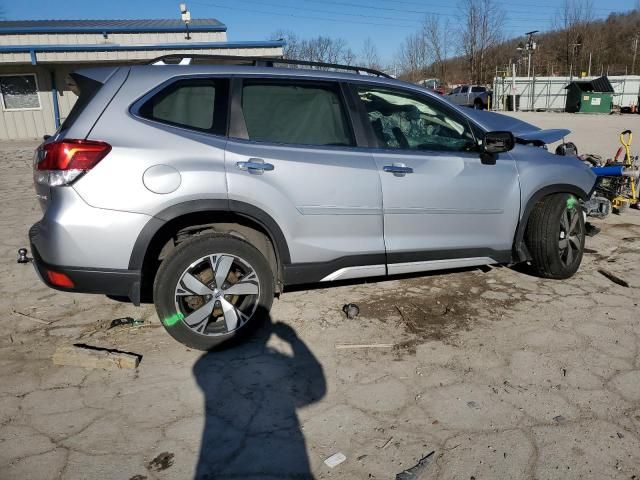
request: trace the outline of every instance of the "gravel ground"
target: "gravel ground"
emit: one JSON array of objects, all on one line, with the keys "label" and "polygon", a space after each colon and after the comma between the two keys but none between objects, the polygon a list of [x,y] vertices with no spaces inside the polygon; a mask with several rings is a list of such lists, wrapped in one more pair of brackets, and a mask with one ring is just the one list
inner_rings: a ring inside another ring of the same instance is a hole
[{"label": "gravel ground", "polygon": [[[5,333],[0,339],[0,477],[4,479],[166,479],[205,478],[278,479],[291,478],[390,479],[434,450],[420,479],[631,479],[640,477],[640,271],[640,213],[633,211],[599,221],[603,233],[587,241],[588,252],[578,275],[567,281],[541,280],[509,268],[461,271],[287,292],[274,304],[270,320],[249,343],[208,355],[185,348],[166,335],[151,306],[138,308],[102,297],[56,292],[41,284],[30,266],[15,263],[16,248],[26,245],[27,229],[40,215],[31,186],[30,160],[33,143],[0,144],[0,161],[5,170],[0,183],[0,289]],[[58,346],[80,343],[138,353],[144,357],[136,370],[106,370],[52,365],[51,355]],[[564,126],[576,121],[576,138],[591,150],[615,151],[615,133],[629,125],[620,117],[521,114],[523,118],[543,126],[559,118]],[[143,326],[107,329],[111,319],[127,316],[145,320]],[[348,321],[340,310],[347,301],[359,304],[361,315]],[[603,268],[628,281],[630,288],[618,286],[598,272]],[[322,461],[340,451],[347,460],[332,469]],[[345,344],[393,344],[392,348],[338,348]]]}]

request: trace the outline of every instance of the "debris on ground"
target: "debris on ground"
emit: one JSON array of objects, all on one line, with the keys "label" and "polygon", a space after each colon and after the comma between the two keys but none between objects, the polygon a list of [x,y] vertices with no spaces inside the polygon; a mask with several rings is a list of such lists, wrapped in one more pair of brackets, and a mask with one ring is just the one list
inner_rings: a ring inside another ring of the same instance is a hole
[{"label": "debris on ground", "polygon": [[144,323],[144,319],[135,319],[131,317],[124,317],[120,318],[117,318],[111,321],[109,328],[110,329],[114,328],[115,327],[126,325],[136,326],[141,325]]},{"label": "debris on ground", "polygon": [[59,346],[54,353],[52,357],[53,364],[64,366],[75,366],[87,368],[118,369],[135,369],[140,363],[142,356],[134,353],[86,345],[87,344],[75,344],[72,346]]},{"label": "debris on ground", "polygon": [[376,344],[336,344],[335,347],[337,349],[357,349],[378,348],[394,348],[396,344],[384,343],[378,343]]},{"label": "debris on ground", "polygon": [[598,272],[614,283],[618,285],[622,286],[626,288],[629,288],[629,283],[625,280],[621,278],[609,271],[604,269],[598,269]]},{"label": "debris on ground", "polygon": [[324,462],[328,467],[333,468],[340,464],[346,460],[346,457],[342,452],[338,452],[324,460]]},{"label": "debris on ground", "polygon": [[387,448],[391,443],[392,442],[394,437],[392,435],[382,446],[378,447],[378,448],[383,450]]},{"label": "debris on ground", "polygon": [[174,454],[169,452],[162,452],[152,460],[151,460],[147,466],[147,470],[152,470],[157,472],[165,470],[172,466],[174,462]]},{"label": "debris on ground", "polygon": [[24,313],[15,309],[12,309],[12,313],[36,322],[42,324],[49,325],[53,322],[41,319],[30,314]]},{"label": "debris on ground", "polygon": [[21,248],[18,250],[18,254],[17,263],[24,264],[29,263],[32,259],[27,256],[28,252],[26,248]]},{"label": "debris on ground", "polygon": [[432,451],[421,459],[416,465],[396,475],[396,480],[420,480],[422,474],[426,469],[428,465],[432,462],[435,456],[435,451]]},{"label": "debris on ground", "polygon": [[561,415],[559,415],[555,417],[554,416],[553,420],[558,423],[562,423],[567,419]]},{"label": "debris on ground", "polygon": [[590,237],[593,237],[601,232],[601,228],[594,225],[589,222],[586,222],[585,227],[585,234]]},{"label": "debris on ground", "polygon": [[360,311],[358,306],[357,305],[353,303],[348,303],[350,304],[345,304],[342,309],[343,311],[346,315],[348,319],[353,319],[358,316]]},{"label": "debris on ground", "polygon": [[469,408],[476,409],[481,409],[475,401],[470,401],[466,403]]}]

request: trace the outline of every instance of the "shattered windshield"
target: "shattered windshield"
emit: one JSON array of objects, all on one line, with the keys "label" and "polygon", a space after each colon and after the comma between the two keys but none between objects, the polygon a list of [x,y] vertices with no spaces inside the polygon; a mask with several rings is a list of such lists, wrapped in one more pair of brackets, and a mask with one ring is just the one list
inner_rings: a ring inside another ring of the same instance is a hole
[{"label": "shattered windshield", "polygon": [[451,116],[433,102],[429,103],[422,99],[388,91],[359,87],[358,92],[359,97],[365,106],[371,125],[376,136],[383,147],[390,148],[418,150],[459,151],[469,150],[474,144],[474,137],[465,122]]}]

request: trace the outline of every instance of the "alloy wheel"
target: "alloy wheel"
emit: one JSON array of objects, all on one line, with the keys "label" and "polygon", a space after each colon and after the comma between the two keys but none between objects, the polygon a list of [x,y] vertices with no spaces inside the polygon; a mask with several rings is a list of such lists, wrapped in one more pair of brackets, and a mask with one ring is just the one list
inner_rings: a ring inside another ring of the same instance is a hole
[{"label": "alloy wheel", "polygon": [[568,206],[562,213],[560,221],[560,226],[559,241],[558,245],[560,253],[560,261],[567,267],[571,266],[579,254],[583,240],[583,233],[580,227],[579,216],[583,214],[579,208],[571,207]]},{"label": "alloy wheel", "polygon": [[198,334],[210,336],[225,335],[241,328],[255,314],[260,294],[260,282],[254,269],[246,260],[234,255],[223,253],[214,253],[200,258],[191,264],[181,275],[175,289],[175,306],[178,317],[185,325]]}]

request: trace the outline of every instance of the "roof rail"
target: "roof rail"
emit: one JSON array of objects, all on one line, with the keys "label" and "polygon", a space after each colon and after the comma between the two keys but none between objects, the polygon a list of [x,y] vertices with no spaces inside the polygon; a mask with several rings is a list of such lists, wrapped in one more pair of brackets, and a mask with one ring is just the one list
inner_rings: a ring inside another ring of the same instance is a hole
[{"label": "roof rail", "polygon": [[340,70],[388,78],[392,78],[391,76],[381,71],[369,68],[349,65],[320,62],[268,57],[239,56],[206,54],[170,54],[161,56],[144,62],[145,64],[156,65],[180,65],[203,64],[209,63],[218,64],[232,64],[253,66],[260,67],[275,67],[276,65],[287,65],[295,67],[309,67],[319,69],[336,70]]}]

